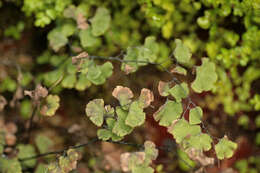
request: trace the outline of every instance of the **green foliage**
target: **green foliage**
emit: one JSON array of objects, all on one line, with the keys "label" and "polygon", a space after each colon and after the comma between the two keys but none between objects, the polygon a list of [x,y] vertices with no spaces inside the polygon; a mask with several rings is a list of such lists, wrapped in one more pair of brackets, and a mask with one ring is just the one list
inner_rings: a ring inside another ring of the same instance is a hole
[{"label": "green foliage", "polygon": [[128,115],[128,112],[119,107],[116,107],[116,111],[118,118],[117,116],[117,120],[113,128],[112,132],[121,137],[125,136],[126,135],[131,133],[133,129],[132,127],[126,124],[126,120]]},{"label": "green foliage", "polygon": [[16,90],[17,85],[15,81],[9,77],[6,77],[2,82],[1,80],[0,87],[0,91],[2,92],[6,91],[13,92]]},{"label": "green foliage", "polygon": [[[20,143],[17,147],[19,151],[18,156],[19,159],[21,159],[29,157],[36,155],[36,154],[35,150],[33,146],[29,144],[27,145],[21,144]],[[22,166],[23,165],[27,167],[34,167],[36,163],[36,160],[34,159],[30,159],[32,160],[29,160],[22,162]]]},{"label": "green foliage", "polygon": [[35,173],[46,173],[47,171],[47,166],[43,164],[40,163],[37,167],[35,171]]},{"label": "green foliage", "polygon": [[201,122],[201,120],[203,113],[202,109],[198,106],[197,107],[190,109],[189,116],[189,123],[192,124],[200,124]]},{"label": "green foliage", "polygon": [[107,62],[102,65],[93,65],[89,67],[89,70],[87,74],[87,79],[93,83],[93,84],[98,85],[105,83],[106,79],[110,76],[112,75],[113,66],[112,63],[108,62]]},{"label": "green foliage", "polygon": [[182,84],[177,84],[173,87],[168,90],[169,94],[173,96],[176,100],[177,102],[181,102],[182,99],[187,97],[189,93],[188,85],[185,83],[180,83]]},{"label": "green foliage", "polygon": [[240,116],[238,120],[238,124],[244,127],[245,128],[247,128],[249,124],[249,120],[250,121],[247,115],[243,115],[241,116]]},{"label": "green foliage", "polygon": [[191,54],[188,47],[184,45],[180,39],[176,39],[175,41],[176,45],[176,47],[174,51],[174,55],[178,62],[182,64],[186,64],[190,62]]},{"label": "green foliage", "polygon": [[34,14],[36,18],[35,23],[34,22],[35,26],[45,27],[43,26],[50,24],[52,20],[54,20],[62,15],[62,13],[66,6],[67,6],[72,2],[69,0],[64,0],[66,1],[60,0],[48,0],[50,1],[41,0],[37,1],[37,3],[34,2],[36,1],[30,0],[24,0],[23,8],[22,9],[28,16]]},{"label": "green foliage", "polygon": [[221,159],[228,158],[232,157],[233,154],[235,149],[237,148],[237,144],[229,140],[225,137],[224,137],[215,145],[215,149],[217,157],[217,158],[223,160]]},{"label": "green foliage", "polygon": [[[224,111],[231,115],[242,112],[237,123],[244,127],[248,126],[250,112],[260,110],[260,97],[252,86],[260,77],[259,63],[260,31],[258,26],[260,22],[258,0],[226,1],[213,1],[209,0],[191,1],[148,0],[132,1],[86,1],[80,0],[76,2],[69,0],[25,0],[20,2],[23,11],[28,18],[28,22],[19,22],[15,25],[7,26],[4,32],[4,36],[20,39],[22,30],[31,28],[30,23],[34,22],[34,26],[45,27],[42,31],[47,37],[49,47],[36,60],[38,64],[34,66],[33,59],[30,67],[23,66],[22,58],[17,61],[21,68],[23,79],[16,82],[15,73],[8,69],[6,74],[1,71],[0,80],[0,92],[9,92],[14,93],[20,84],[24,90],[29,88],[32,81],[45,84],[55,94],[65,88],[83,91],[92,85],[102,85],[112,75],[114,67],[110,61],[102,63],[96,59],[107,57],[118,54],[120,50],[126,50],[121,59],[121,69],[127,74],[135,72],[142,66],[159,63],[158,68],[168,67],[172,64],[170,52],[175,46],[173,54],[176,60],[181,66],[177,66],[170,72],[185,75],[189,80],[191,71],[184,69],[197,63],[204,54],[210,58],[201,58],[202,65],[196,68],[196,77],[190,87],[196,92],[212,91],[212,95],[206,95],[205,100],[200,102],[203,108],[209,108],[216,112],[220,104],[224,106]],[[154,120],[159,121],[159,125],[167,127],[179,145],[187,151],[192,148],[201,151],[207,151],[211,149],[212,141],[210,135],[202,132],[200,126],[202,122],[203,112],[201,107],[197,106],[190,109],[189,104],[184,112],[182,102],[186,101],[189,93],[189,84],[185,82],[173,85],[172,82],[160,82],[158,88],[161,96],[170,96],[154,115]],[[98,138],[104,140],[119,141],[132,132],[135,128],[143,125],[146,118],[145,108],[149,107],[154,98],[152,92],[142,90],[139,98],[134,99],[133,92],[128,88],[119,86],[111,93],[119,102],[120,106],[113,108],[109,105],[105,106],[103,99],[94,99],[86,105],[86,114],[94,124],[102,128],[97,131]],[[148,142],[145,146],[145,151],[141,153],[130,154],[128,169],[133,172],[154,172],[151,166],[151,160],[155,160],[158,153],[154,145]],[[69,172],[74,168],[79,156],[73,151],[69,150],[66,155],[59,157],[58,162],[49,165],[49,172]],[[53,117],[59,106],[60,99],[58,95],[48,95],[41,103],[41,114]],[[215,147],[218,159],[230,158],[237,147],[234,143],[223,137]],[[52,140],[39,134],[34,141],[40,153],[47,152],[52,145]],[[0,158],[3,163],[8,166],[0,167],[0,172],[12,172],[14,168],[21,172],[19,162],[15,159]],[[27,120],[31,114],[33,102],[22,99],[19,112]],[[17,154],[19,158],[30,156],[35,154],[32,146],[21,144],[17,145],[23,150]],[[80,57],[75,64],[70,56],[83,51],[95,56]],[[179,156],[193,167],[195,163],[190,160],[184,153],[178,152]],[[25,167],[35,167],[32,160],[24,162]],[[189,109],[189,121],[184,119],[184,115]],[[259,133],[255,139],[257,146],[259,143]],[[2,154],[5,144],[1,144],[0,153]],[[259,126],[258,116],[255,121],[256,126]],[[45,169],[40,165],[39,172]],[[183,168],[184,162],[180,162],[181,167]],[[94,89],[90,88],[90,96]],[[43,50],[46,45],[40,46]],[[191,53],[195,53],[193,59]],[[27,155],[23,152],[31,153]]]},{"label": "green foliage", "polygon": [[211,149],[211,146],[212,140],[210,136],[207,134],[201,133],[197,135],[192,135],[190,138],[185,141],[184,140],[184,144],[185,148],[194,148],[200,151],[207,151]]},{"label": "green foliage", "polygon": [[107,118],[106,120],[107,128],[105,129],[99,129],[97,132],[98,138],[101,139],[105,141],[111,139],[114,141],[118,141],[122,139],[123,138],[119,136],[112,132],[114,125],[115,127],[116,120],[112,118]]},{"label": "green foliage", "polygon": [[42,134],[38,135],[35,139],[35,142],[38,149],[40,153],[44,153],[49,151],[50,147],[53,146],[53,142],[50,138],[45,135],[40,135]]},{"label": "green foliage", "polygon": [[4,30],[4,36],[8,37],[12,37],[17,40],[19,40],[21,37],[21,33],[24,29],[25,25],[24,22],[20,21],[15,25],[9,26],[8,28]]},{"label": "green foliage", "polygon": [[58,108],[59,108],[59,105],[60,99],[58,95],[48,95],[46,98],[46,104],[42,107],[41,112],[43,115],[48,116],[53,116]]},{"label": "green foliage", "polygon": [[145,112],[144,114],[143,110],[141,106],[140,107],[137,101],[133,102],[132,102],[129,108],[129,111],[127,117],[125,121],[126,124],[134,128],[135,127],[142,125],[145,121]]},{"label": "green foliage", "polygon": [[94,124],[100,127],[103,124],[105,111],[104,104],[104,103],[103,99],[94,99],[96,100],[91,101],[86,105],[86,109],[85,110],[86,114]]},{"label": "green foliage", "polygon": [[201,66],[196,68],[196,77],[191,86],[193,90],[199,93],[200,93],[203,91],[207,91],[211,90],[214,86],[214,84],[217,80],[217,75],[215,71],[215,64],[209,61],[209,59],[203,58],[202,60],[202,64]]},{"label": "green foliage", "polygon": [[88,29],[83,30],[82,29],[79,33],[80,44],[81,42],[82,47],[92,47],[98,45],[99,45],[100,39],[94,36],[92,32],[92,28],[90,27],[86,28]]},{"label": "green foliage", "polygon": [[189,91],[187,83],[176,84],[172,87],[170,87],[170,83],[166,83],[161,81],[159,83],[158,89],[161,96],[166,96],[170,95],[174,97],[177,102],[181,102],[184,98],[188,97]]},{"label": "green foliage", "polygon": [[255,173],[259,172],[260,168],[259,166],[260,160],[259,156],[252,156],[247,159],[243,159],[239,160],[235,163],[235,168],[241,173],[247,173],[247,172],[251,173]]},{"label": "green foliage", "polygon": [[173,135],[177,143],[181,143],[187,136],[195,136],[200,134],[201,133],[201,129],[200,126],[196,125],[190,125],[185,119],[181,119],[179,120],[173,124],[171,128],[169,128],[169,132]]},{"label": "green foliage", "polygon": [[143,172],[152,173],[154,172],[153,168],[149,166],[152,162],[152,161],[156,159],[158,155],[158,151],[156,148],[154,143],[150,141],[146,141],[144,144],[144,151],[142,152],[125,153],[121,154],[121,158],[120,158],[123,171],[126,172],[126,171],[130,171],[134,173],[141,173]]},{"label": "green foliage", "polygon": [[19,161],[16,158],[10,159],[2,157],[0,157],[0,171],[4,173],[22,173],[22,168]]},{"label": "green foliage", "polygon": [[74,169],[75,169],[77,165],[77,161],[79,160],[79,155],[74,149],[70,149],[66,151],[67,156],[61,156],[58,158],[58,162],[53,162],[49,165],[48,166],[48,171],[51,173],[56,173],[60,172],[64,173],[68,173]]},{"label": "green foliage", "polygon": [[30,119],[29,118],[31,114],[32,106],[32,104],[30,100],[24,100],[21,102],[21,106],[20,111],[22,117],[26,119]]},{"label": "green foliage", "polygon": [[182,106],[182,104],[180,103],[168,100],[165,104],[161,106],[157,112],[153,115],[155,120],[158,121],[159,121],[159,125],[166,126],[170,126],[172,123],[173,122],[179,118],[180,118],[183,111]]},{"label": "green foliage", "polygon": [[177,152],[179,158],[180,158],[178,162],[181,169],[185,171],[187,171],[195,167],[196,165],[196,163],[190,159],[186,152],[182,151],[183,150],[178,149]]},{"label": "green foliage", "polygon": [[156,42],[155,37],[151,36],[145,38],[145,42],[144,45],[140,46],[130,47],[127,48],[127,52],[125,56],[123,58],[124,62],[121,67],[122,70],[127,74],[135,72],[139,67],[149,64],[146,62],[155,63],[158,55],[159,47],[157,43]]},{"label": "green foliage", "polygon": [[109,13],[108,9],[101,7],[97,9],[95,15],[92,19],[90,19],[92,26],[92,34],[95,36],[99,36],[104,34],[109,27],[111,18],[109,14]]},{"label": "green foliage", "polygon": [[58,51],[61,47],[65,46],[68,42],[68,38],[67,40],[66,34],[65,36],[61,31],[61,28],[57,28],[48,33],[48,38],[50,45],[53,49],[53,50]]}]

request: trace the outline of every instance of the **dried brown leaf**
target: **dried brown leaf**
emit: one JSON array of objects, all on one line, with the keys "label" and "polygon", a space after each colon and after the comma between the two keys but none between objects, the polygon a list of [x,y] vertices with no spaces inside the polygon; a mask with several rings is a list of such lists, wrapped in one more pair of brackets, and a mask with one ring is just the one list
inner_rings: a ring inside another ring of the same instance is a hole
[{"label": "dried brown leaf", "polygon": [[135,68],[127,64],[126,63],[124,67],[124,71],[127,75],[128,74],[134,71],[135,69]]},{"label": "dried brown leaf", "polygon": [[124,105],[130,103],[131,100],[130,99],[134,97],[132,96],[134,96],[132,92],[128,87],[118,86],[113,90],[112,95],[119,100],[121,105]]},{"label": "dried brown leaf", "polygon": [[5,127],[5,128],[8,133],[15,134],[17,131],[17,127],[14,123],[10,122],[6,124]]},{"label": "dried brown leaf", "polygon": [[72,62],[73,64],[77,64],[78,63],[80,59],[84,58],[88,58],[88,56],[89,56],[87,52],[83,52],[77,55],[78,56],[73,56],[72,58]]},{"label": "dried brown leaf", "polygon": [[73,124],[70,128],[69,126],[68,132],[70,133],[74,133],[78,132],[83,128],[81,126],[77,124]]},{"label": "dried brown leaf", "polygon": [[77,27],[80,29],[84,30],[88,28],[88,26],[86,18],[82,13],[79,13],[77,16],[76,21],[77,19]]},{"label": "dried brown leaf", "polygon": [[207,157],[203,152],[195,149],[196,148],[192,148],[188,150],[187,153],[189,157],[193,160],[197,161],[198,162],[203,166],[213,165],[214,163],[214,158]]},{"label": "dried brown leaf", "polygon": [[133,157],[137,158],[135,160],[136,163],[134,164],[140,164],[144,163],[145,159],[145,153],[143,152],[137,152],[131,153],[128,152],[121,154],[120,158],[121,168],[124,171],[122,172],[126,172],[130,171],[130,164],[129,166],[130,159],[134,158]]},{"label": "dried brown leaf", "polygon": [[35,89],[35,90],[30,91],[26,90],[24,91],[24,95],[26,95],[30,96],[33,100],[35,104],[38,104],[41,98],[45,98],[48,94],[48,92],[47,88],[44,87],[39,84],[38,84]]},{"label": "dried brown leaf", "polygon": [[6,99],[1,95],[0,96],[0,112],[3,111],[3,110],[7,103]]},{"label": "dried brown leaf", "polygon": [[10,133],[6,133],[5,136],[5,141],[8,146],[11,146],[15,144],[16,142],[16,136],[15,135]]}]

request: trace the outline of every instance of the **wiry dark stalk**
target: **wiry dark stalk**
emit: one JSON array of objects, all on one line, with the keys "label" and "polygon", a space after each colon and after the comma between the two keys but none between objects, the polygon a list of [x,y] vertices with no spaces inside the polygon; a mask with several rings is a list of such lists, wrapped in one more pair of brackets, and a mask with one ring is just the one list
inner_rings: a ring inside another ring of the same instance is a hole
[{"label": "wiry dark stalk", "polygon": [[76,149],[87,146],[101,140],[97,139],[99,138],[95,138],[86,143],[78,145],[72,146],[68,148],[61,150],[48,152],[40,154],[33,156],[28,157],[20,159],[18,160],[21,162],[23,162],[29,160],[36,159],[42,157],[44,157],[50,155],[61,154],[68,150],[69,149]]},{"label": "wiry dark stalk", "polygon": [[26,135],[27,133],[26,139],[26,143],[28,143],[30,139],[31,132],[33,125],[33,120],[36,114],[38,109],[38,105],[34,105],[33,109],[32,114],[29,121],[29,127],[27,128]]}]

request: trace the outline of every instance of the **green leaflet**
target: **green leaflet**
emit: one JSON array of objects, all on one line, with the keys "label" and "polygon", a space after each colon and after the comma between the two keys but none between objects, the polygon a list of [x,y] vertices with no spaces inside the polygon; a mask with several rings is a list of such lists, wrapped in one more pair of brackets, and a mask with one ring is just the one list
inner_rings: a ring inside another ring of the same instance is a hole
[{"label": "green leaflet", "polygon": [[102,65],[98,65],[92,64],[89,68],[87,75],[87,79],[96,85],[100,85],[104,83],[105,83],[106,79],[112,75],[113,71],[113,67],[112,63],[108,62],[107,62]]},{"label": "green leaflet", "polygon": [[79,35],[80,42],[82,46],[86,48],[87,47],[93,47],[99,44],[100,40],[99,38],[94,36],[91,31],[91,27],[88,27],[88,28],[84,30],[80,30]]},{"label": "green leaflet", "polygon": [[55,70],[50,72],[45,73],[43,77],[44,83],[44,85],[49,86],[53,85],[53,84],[61,78],[64,72],[62,70],[58,69],[59,70]]},{"label": "green leaflet", "polygon": [[67,35],[62,34],[60,30],[60,28],[56,28],[54,29],[48,33],[48,38],[50,45],[54,51],[58,51],[61,47],[65,46],[68,42],[68,40],[66,36]]},{"label": "green leaflet", "polygon": [[173,73],[175,73],[183,75],[187,75],[187,70],[184,68],[180,66],[175,67],[173,70],[170,71]]},{"label": "green leaflet", "polygon": [[[21,159],[29,157],[36,155],[36,154],[35,150],[33,146],[29,144],[27,145],[21,144],[20,143],[17,147],[19,151],[18,156],[19,159]],[[29,160],[22,162],[23,165],[27,167],[31,167],[31,168],[35,166],[36,162],[36,159],[33,159]]]},{"label": "green leaflet", "polygon": [[156,121],[160,120],[159,125],[164,126],[169,126],[176,120],[181,117],[181,113],[183,112],[182,104],[177,102],[168,100],[165,104],[161,106],[157,112],[155,112],[153,116]]},{"label": "green leaflet", "polygon": [[157,42],[156,44],[156,38],[153,36],[149,36],[145,38],[145,40],[144,47],[150,51],[150,57],[148,58],[149,62],[155,62],[157,58],[157,56],[159,52],[159,46]]},{"label": "green leaflet", "polygon": [[184,82],[180,84],[177,84],[173,87],[168,90],[169,93],[175,98],[177,102],[181,102],[182,99],[187,97],[189,93],[189,91],[187,83],[184,83]]},{"label": "green leaflet", "polygon": [[214,63],[209,61],[209,59],[205,58],[203,58],[202,61],[202,65],[196,68],[196,77],[191,86],[194,91],[200,93],[203,91],[207,91],[211,90],[214,86],[214,84],[217,80],[217,75],[215,69],[216,68]]},{"label": "green leaflet", "polygon": [[158,155],[158,151],[155,147],[155,145],[154,143],[150,141],[146,141],[144,144],[145,150],[144,152],[134,152],[130,153],[128,152],[121,154],[120,160],[122,168],[122,169],[124,172],[128,172],[130,171],[134,173],[147,173],[145,172],[151,173],[149,172],[153,173],[154,171],[149,165],[153,162],[151,161],[156,159]]},{"label": "green leaflet", "polygon": [[135,72],[138,68],[138,63],[136,62],[138,59],[138,51],[139,51],[137,47],[128,47],[127,50],[126,55],[124,57],[124,61],[128,62],[126,63],[122,63],[121,67],[121,71],[122,69],[127,74]]},{"label": "green leaflet", "polygon": [[135,127],[139,126],[143,124],[145,120],[145,113],[144,113],[142,108],[139,104],[138,101],[135,101],[131,103],[127,117],[125,121],[126,124],[134,128]]},{"label": "green leaflet", "polygon": [[86,74],[81,73],[79,76],[79,78],[76,84],[75,83],[75,88],[80,91],[82,91],[91,86],[91,82],[87,79]]},{"label": "green leaflet", "polygon": [[95,36],[99,36],[104,34],[108,29],[110,24],[111,18],[109,12],[109,10],[105,8],[101,7],[99,7],[96,11],[95,16],[91,19],[92,29],[93,27],[92,32],[92,34]]},{"label": "green leaflet", "polygon": [[177,143],[181,143],[185,138],[185,137],[190,136],[197,135],[201,133],[201,129],[199,125],[191,125],[184,119],[180,119],[175,123],[168,129],[169,133],[171,133],[174,137]]},{"label": "green leaflet", "polygon": [[41,134],[37,136],[35,140],[36,145],[40,153],[44,153],[48,151],[49,151],[50,147],[54,144],[52,140],[48,137],[44,135],[41,135]]},{"label": "green leaflet", "polygon": [[39,165],[38,163],[37,169],[36,167],[35,173],[45,173],[49,170],[47,170],[47,166],[44,164],[40,163]]},{"label": "green leaflet", "polygon": [[112,141],[118,141],[122,139],[122,137],[118,136],[112,132],[113,127],[115,126],[116,120],[113,118],[107,118],[106,121],[106,123],[108,127],[105,129],[99,129],[97,133],[99,139],[101,139],[105,141],[110,139],[111,137]]},{"label": "green leaflet", "polygon": [[10,159],[2,157],[0,157],[0,172],[5,173],[22,173],[22,168],[19,161],[18,162],[17,158]]},{"label": "green leaflet", "polygon": [[188,47],[184,45],[180,39],[175,39],[175,41],[176,47],[174,51],[174,55],[178,62],[182,64],[185,64],[189,63],[191,56],[191,55],[190,51]]},{"label": "green leaflet", "polygon": [[83,60],[82,64],[79,65],[79,72],[83,74],[87,74],[89,70],[89,68],[94,62],[87,59],[83,59],[82,62]]},{"label": "green leaflet", "polygon": [[66,72],[69,74],[76,74],[77,72],[77,67],[73,64],[71,58],[66,67]]},{"label": "green leaflet", "polygon": [[106,129],[98,129],[97,134],[98,138],[104,140],[104,141],[109,140],[112,136],[112,132]]},{"label": "green leaflet", "polygon": [[74,169],[76,169],[77,165],[77,161],[79,160],[79,154],[74,150],[76,149],[70,149],[66,151],[66,156],[60,156],[57,164],[57,162],[50,163],[48,166],[48,172],[53,173],[68,173]]},{"label": "green leaflet", "polygon": [[32,102],[30,100],[24,99],[21,103],[20,111],[21,115],[24,119],[29,119],[31,115],[32,109]]},{"label": "green leaflet", "polygon": [[184,148],[194,148],[200,151],[207,151],[211,149],[211,145],[212,141],[211,137],[207,134],[203,133],[200,133],[200,134],[192,136],[186,140],[184,140]]},{"label": "green leaflet", "polygon": [[169,92],[168,92],[170,89],[169,83],[161,81],[159,81],[158,87],[158,91],[161,96],[168,96],[169,94]]},{"label": "green leaflet", "polygon": [[113,128],[112,132],[121,137],[125,136],[126,135],[131,133],[133,129],[133,128],[125,124],[125,123],[128,113],[129,112],[125,111],[119,107],[118,108],[117,106],[116,111],[118,117],[116,122]]},{"label": "green leaflet", "polygon": [[197,106],[194,108],[190,109],[189,116],[189,123],[192,124],[200,124],[201,122],[201,120],[203,113],[202,109],[198,106]]},{"label": "green leaflet", "polygon": [[103,124],[105,111],[104,107],[104,103],[103,99],[95,99],[91,101],[86,105],[85,113],[86,111],[86,114],[94,124],[100,127]]},{"label": "green leaflet", "polygon": [[31,83],[31,82],[33,78],[32,74],[29,72],[24,72],[26,73],[22,73],[22,77],[23,76],[21,80],[21,85],[24,87]]},{"label": "green leaflet", "polygon": [[61,29],[61,33],[67,37],[71,36],[75,33],[76,29],[76,25],[75,27],[74,23],[70,22],[72,23],[66,23],[62,25]]},{"label": "green leaflet", "polygon": [[128,74],[134,72],[138,69],[138,67],[146,65],[150,62],[152,63],[156,61],[159,51],[159,45],[154,41],[156,40],[155,37],[151,36],[147,37],[146,37],[144,45],[136,47],[128,47],[127,49],[127,53],[124,57],[124,61],[126,61],[126,62],[122,64],[121,69],[127,73],[125,74]]},{"label": "green leaflet", "polygon": [[46,106],[45,104],[42,108],[42,111],[41,111],[43,115],[48,116],[53,116],[58,108],[59,108],[60,104],[59,105],[60,99],[58,95],[48,95],[46,99]]},{"label": "green leaflet", "polygon": [[237,144],[227,139],[227,137],[223,137],[215,146],[215,148],[216,154],[218,159],[223,160],[224,158],[228,158],[232,157],[233,154],[237,147]]},{"label": "green leaflet", "polygon": [[158,86],[158,90],[161,96],[166,96],[170,95],[174,97],[175,98],[177,102],[181,102],[183,98],[186,98],[187,97],[189,93],[189,89],[187,83],[176,84],[174,87],[170,88],[170,84],[171,83],[167,82],[160,81]]},{"label": "green leaflet", "polygon": [[3,80],[1,81],[0,86],[0,92],[8,91],[13,92],[16,90],[17,86],[16,81],[11,78],[8,76]]},{"label": "green leaflet", "polygon": [[77,80],[76,78],[76,74],[69,74],[65,76],[61,83],[62,87],[71,89],[72,88],[73,88]]}]

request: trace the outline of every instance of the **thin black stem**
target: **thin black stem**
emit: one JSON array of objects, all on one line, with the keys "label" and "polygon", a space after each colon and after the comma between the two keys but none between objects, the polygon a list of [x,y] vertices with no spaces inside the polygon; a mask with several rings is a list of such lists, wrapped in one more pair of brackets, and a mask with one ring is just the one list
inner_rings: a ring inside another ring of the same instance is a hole
[{"label": "thin black stem", "polygon": [[33,125],[33,120],[36,114],[38,109],[38,105],[34,105],[34,106],[31,117],[30,118],[29,122],[29,126],[27,130],[26,144],[27,143],[28,143],[30,139],[30,136]]},{"label": "thin black stem", "polygon": [[97,138],[95,138],[86,143],[78,145],[72,146],[68,148],[61,150],[48,152],[40,154],[33,156],[28,157],[20,159],[18,160],[21,162],[28,161],[26,160],[36,159],[42,157],[44,157],[50,155],[61,154],[70,149],[76,149],[87,146],[96,142],[101,141]]}]

